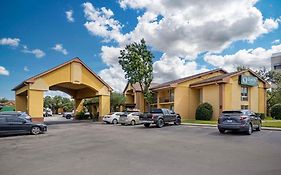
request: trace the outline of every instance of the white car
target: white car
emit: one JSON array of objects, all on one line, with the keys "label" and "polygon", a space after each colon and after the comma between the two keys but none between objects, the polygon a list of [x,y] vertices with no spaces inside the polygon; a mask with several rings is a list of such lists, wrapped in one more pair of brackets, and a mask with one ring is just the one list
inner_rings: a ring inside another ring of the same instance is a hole
[{"label": "white car", "polygon": [[113,112],[109,114],[104,116],[103,119],[103,121],[109,124],[110,123],[114,124],[118,124],[119,122],[120,115],[124,114],[122,113],[124,112]]},{"label": "white car", "polygon": [[128,113],[124,113],[122,116],[121,114],[119,121],[121,125],[132,125],[132,126],[137,124],[141,124],[141,123],[139,119],[139,116],[143,113],[139,112],[127,112]]},{"label": "white car", "polygon": [[43,116],[48,117],[49,116],[53,116],[52,110],[48,108],[46,108],[45,110],[44,108],[43,115]]}]

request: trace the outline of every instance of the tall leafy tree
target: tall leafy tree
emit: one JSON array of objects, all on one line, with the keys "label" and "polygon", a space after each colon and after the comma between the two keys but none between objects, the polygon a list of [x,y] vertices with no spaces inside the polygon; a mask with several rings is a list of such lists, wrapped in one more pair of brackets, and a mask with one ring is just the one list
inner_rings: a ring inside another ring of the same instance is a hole
[{"label": "tall leafy tree", "polygon": [[7,98],[4,97],[0,99],[0,103],[5,103],[9,101]]},{"label": "tall leafy tree", "polygon": [[128,45],[126,45],[125,49],[120,51],[119,62],[119,63],[122,67],[125,73],[125,77],[131,85],[132,84],[139,83],[142,92],[144,96],[145,101],[149,104],[151,104],[153,99],[152,93],[149,89],[151,83],[153,79],[153,65],[152,67],[154,57],[152,53],[148,48],[144,39],[142,39],[139,43],[135,42]]},{"label": "tall leafy tree", "polygon": [[112,108],[111,110],[113,111],[117,111],[118,108],[125,103],[125,96],[123,94],[115,92],[112,92],[110,98],[111,108]]}]

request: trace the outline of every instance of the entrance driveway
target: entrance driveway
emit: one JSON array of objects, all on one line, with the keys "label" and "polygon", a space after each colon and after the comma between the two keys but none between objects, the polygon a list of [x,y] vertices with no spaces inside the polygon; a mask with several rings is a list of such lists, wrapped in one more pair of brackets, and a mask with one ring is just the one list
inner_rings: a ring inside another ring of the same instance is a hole
[{"label": "entrance driveway", "polygon": [[107,175],[111,174],[118,175],[187,175],[200,175],[204,174],[213,175],[225,174],[230,175],[244,174],[251,175],[263,175],[267,174],[274,175],[280,175],[281,171],[281,132],[275,131],[267,131],[255,132],[250,136],[237,133],[232,133],[223,135],[219,134],[216,128],[211,128],[184,126],[169,126],[162,128],[145,128],[142,126],[118,126],[88,123],[74,123],[70,124],[49,125],[49,133],[36,136],[29,135],[23,136],[13,136],[0,138],[0,175],[14,175],[18,174],[23,175],[57,175],[61,174],[74,175]]}]

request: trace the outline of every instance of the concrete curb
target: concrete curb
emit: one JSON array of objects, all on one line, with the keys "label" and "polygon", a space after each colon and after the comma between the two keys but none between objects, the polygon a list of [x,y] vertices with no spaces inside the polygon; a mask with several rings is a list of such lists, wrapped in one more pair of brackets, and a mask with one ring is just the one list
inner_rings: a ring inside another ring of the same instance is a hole
[{"label": "concrete curb", "polygon": [[[182,123],[182,125],[193,126],[198,126],[213,127],[217,127],[217,125],[209,124],[203,124],[189,123]],[[281,131],[281,128],[266,127],[262,127],[262,130],[266,130],[277,131]]]}]

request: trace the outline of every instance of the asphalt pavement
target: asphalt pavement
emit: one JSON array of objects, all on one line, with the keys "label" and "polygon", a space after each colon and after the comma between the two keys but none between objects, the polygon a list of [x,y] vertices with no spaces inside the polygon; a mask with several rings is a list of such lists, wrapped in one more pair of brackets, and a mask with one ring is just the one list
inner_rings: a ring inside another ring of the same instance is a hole
[{"label": "asphalt pavement", "polygon": [[233,175],[281,175],[281,131],[268,131],[254,132],[251,136],[233,132],[225,134],[220,134],[216,128],[199,126],[167,126],[163,128],[146,128],[141,125],[137,126],[119,126],[90,123],[72,123],[66,124],[50,125],[47,133],[36,136],[30,135],[12,136],[0,138],[0,175],[61,175],[65,174],[70,175],[108,175],[110,174],[119,175],[201,175],[205,174],[212,175],[218,175],[222,174]]}]

